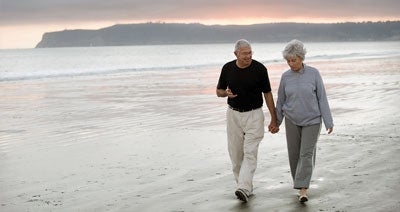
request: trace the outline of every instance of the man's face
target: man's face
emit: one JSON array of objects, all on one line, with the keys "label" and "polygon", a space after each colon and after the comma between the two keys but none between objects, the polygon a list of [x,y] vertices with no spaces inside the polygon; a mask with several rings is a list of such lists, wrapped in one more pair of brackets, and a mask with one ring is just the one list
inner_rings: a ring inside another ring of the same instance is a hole
[{"label": "man's face", "polygon": [[251,47],[241,47],[237,52],[236,50],[235,54],[237,58],[238,64],[242,67],[246,67],[250,65],[252,60],[252,55],[253,53]]}]

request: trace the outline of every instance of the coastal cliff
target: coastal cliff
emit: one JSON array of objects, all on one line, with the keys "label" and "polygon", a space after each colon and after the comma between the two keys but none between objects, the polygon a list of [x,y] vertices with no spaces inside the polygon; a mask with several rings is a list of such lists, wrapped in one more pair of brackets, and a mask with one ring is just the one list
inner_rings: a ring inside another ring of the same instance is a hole
[{"label": "coastal cliff", "polygon": [[400,21],[390,21],[386,22],[339,23],[331,24],[284,23],[257,24],[251,25],[206,25],[194,23],[192,24],[166,23],[120,24],[96,30],[68,30],[44,33],[42,39],[35,48],[70,47],[107,46],[142,45],[183,44],[224,43],[231,43],[241,38],[245,38],[253,42],[286,42],[295,38],[304,41],[322,42],[335,41],[373,41],[400,40]]}]

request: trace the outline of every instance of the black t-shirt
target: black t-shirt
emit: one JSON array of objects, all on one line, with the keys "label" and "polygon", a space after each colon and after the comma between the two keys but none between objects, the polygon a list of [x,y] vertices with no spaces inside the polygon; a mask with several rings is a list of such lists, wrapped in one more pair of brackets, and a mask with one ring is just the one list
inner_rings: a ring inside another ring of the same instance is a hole
[{"label": "black t-shirt", "polygon": [[239,68],[236,64],[236,60],[234,60],[229,62],[224,65],[221,71],[220,77],[218,82],[217,89],[224,89],[230,88],[234,94],[238,95],[234,98],[228,98],[227,103],[232,107],[245,110],[250,109],[255,109],[263,106],[263,97],[262,93],[267,93],[271,91],[271,88],[267,70],[265,66],[256,60],[252,60],[251,65],[245,68]]}]

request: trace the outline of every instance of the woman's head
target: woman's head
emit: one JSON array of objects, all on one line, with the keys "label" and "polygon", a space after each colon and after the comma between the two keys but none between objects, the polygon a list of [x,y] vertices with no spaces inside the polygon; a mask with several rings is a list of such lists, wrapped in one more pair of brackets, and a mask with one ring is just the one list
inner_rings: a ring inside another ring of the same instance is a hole
[{"label": "woman's head", "polygon": [[287,62],[287,63],[293,71],[299,71],[301,70],[303,66],[303,62],[305,57],[306,51],[302,42],[298,40],[292,40],[287,44],[282,53],[284,58]]},{"label": "woman's head", "polygon": [[285,59],[287,60],[294,57],[298,57],[303,61],[304,61],[306,52],[306,48],[305,50],[304,45],[301,41],[294,39],[287,44],[282,53],[284,58]]}]

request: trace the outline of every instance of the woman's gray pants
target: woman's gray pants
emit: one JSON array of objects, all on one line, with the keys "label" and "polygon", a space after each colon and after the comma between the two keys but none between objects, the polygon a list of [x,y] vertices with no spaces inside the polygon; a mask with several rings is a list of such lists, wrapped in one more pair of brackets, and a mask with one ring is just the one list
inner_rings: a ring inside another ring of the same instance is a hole
[{"label": "woman's gray pants", "polygon": [[320,133],[321,127],[321,123],[309,126],[298,126],[294,124],[287,118],[285,118],[285,123],[287,144],[289,159],[290,167],[295,189],[309,188],[310,183],[313,170],[315,164],[316,148],[316,144]]}]

